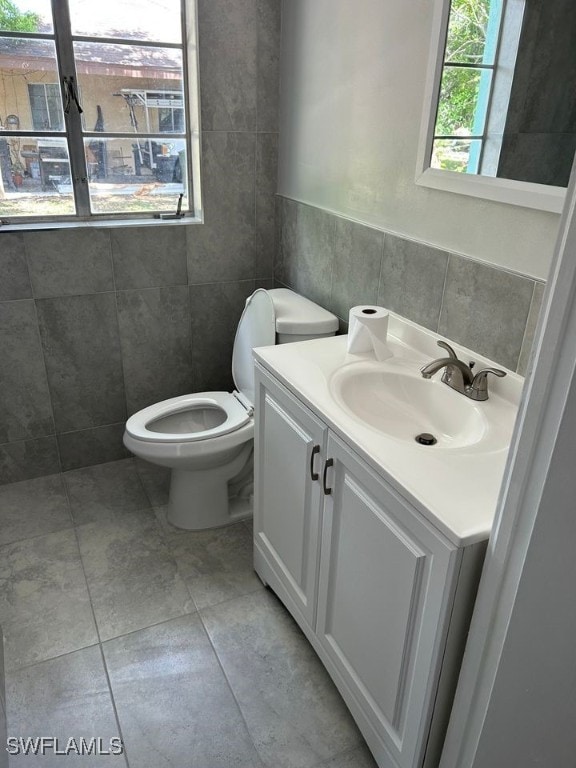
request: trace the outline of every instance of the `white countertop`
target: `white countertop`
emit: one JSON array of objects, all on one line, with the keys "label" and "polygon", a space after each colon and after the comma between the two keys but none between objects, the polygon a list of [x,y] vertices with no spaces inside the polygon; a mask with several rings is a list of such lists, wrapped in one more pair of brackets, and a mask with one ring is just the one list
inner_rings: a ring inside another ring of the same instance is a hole
[{"label": "white countertop", "polygon": [[[397,439],[379,431],[350,414],[337,403],[330,390],[331,377],[347,366],[370,360],[371,354],[354,355],[347,352],[347,335],[254,349],[255,359],[282,382],[304,403],[318,413],[333,431],[347,443],[456,546],[464,546],[486,539],[490,533],[523,383],[522,377],[509,371],[503,379],[490,378],[490,398],[479,405],[496,425],[500,438],[498,448],[482,451],[467,447],[437,450]],[[395,356],[387,364],[417,371],[423,365],[446,354],[435,345],[440,336],[390,313],[388,343]],[[496,364],[450,341],[461,360],[477,362],[476,370]],[[449,395],[457,398],[465,396],[449,390]],[[433,378],[439,380],[441,372]]]}]

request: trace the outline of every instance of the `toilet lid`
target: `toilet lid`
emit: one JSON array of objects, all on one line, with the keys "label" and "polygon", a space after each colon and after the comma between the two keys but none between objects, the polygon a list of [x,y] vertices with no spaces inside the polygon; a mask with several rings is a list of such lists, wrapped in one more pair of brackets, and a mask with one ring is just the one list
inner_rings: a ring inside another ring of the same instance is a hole
[{"label": "toilet lid", "polygon": [[254,371],[254,363],[252,353],[254,347],[275,345],[275,318],[274,305],[267,291],[263,289],[258,289],[247,299],[246,304],[237,328],[234,344],[232,360],[232,373],[236,388],[253,404],[255,396]]}]

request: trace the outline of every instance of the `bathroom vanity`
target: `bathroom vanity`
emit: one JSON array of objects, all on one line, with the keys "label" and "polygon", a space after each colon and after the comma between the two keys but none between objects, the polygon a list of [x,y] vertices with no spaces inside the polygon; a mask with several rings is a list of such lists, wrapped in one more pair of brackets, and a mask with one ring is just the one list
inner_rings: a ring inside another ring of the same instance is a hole
[{"label": "bathroom vanity", "polygon": [[[453,399],[464,397],[437,380],[421,380],[419,368],[438,355],[435,335],[399,318],[392,318],[389,340],[395,357],[379,364],[368,355],[348,355],[345,336],[256,350],[256,432],[254,549],[256,571],[283,601],[319,655],[354,716],[381,768],[431,768],[437,765],[450,710],[521,387],[521,378],[511,374],[497,383],[488,402],[468,405]],[[438,443],[433,446],[418,445],[411,434],[420,422],[427,433],[436,428]],[[481,367],[490,362],[473,355]]]}]

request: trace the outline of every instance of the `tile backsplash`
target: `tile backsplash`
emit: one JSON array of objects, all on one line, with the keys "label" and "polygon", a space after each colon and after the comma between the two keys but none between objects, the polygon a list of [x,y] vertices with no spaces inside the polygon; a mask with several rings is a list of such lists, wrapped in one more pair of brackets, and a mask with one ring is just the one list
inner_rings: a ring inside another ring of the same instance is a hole
[{"label": "tile backsplash", "polygon": [[350,307],[360,304],[379,304],[458,343],[468,347],[521,374],[525,374],[543,294],[544,285],[534,279],[425,244],[363,225],[297,201],[277,197],[278,247],[275,268],[275,280],[311,298],[336,313],[345,325]]},{"label": "tile backsplash", "polygon": [[2,745],[0,757],[0,768],[8,768],[8,755],[4,747],[7,737],[7,721],[6,710],[5,687],[4,656],[4,642],[2,628],[0,624],[0,745]]}]

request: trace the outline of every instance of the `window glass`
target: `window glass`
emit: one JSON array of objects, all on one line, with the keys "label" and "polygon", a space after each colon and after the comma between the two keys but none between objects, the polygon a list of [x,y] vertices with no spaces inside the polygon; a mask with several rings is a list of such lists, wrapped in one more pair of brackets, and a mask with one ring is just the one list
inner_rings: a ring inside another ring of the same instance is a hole
[{"label": "window glass", "polygon": [[443,73],[439,107],[435,134],[440,136],[453,135],[477,135],[483,132],[486,113],[486,102],[479,97],[486,91],[480,87],[491,77],[491,71],[478,69],[445,66]]},{"label": "window glass", "polygon": [[174,97],[181,107],[183,103],[182,84],[182,54],[179,49],[148,47],[131,45],[75,42],[74,47],[79,83],[82,94],[83,120],[85,131],[93,130],[97,105],[101,106],[103,118],[103,130],[110,132],[154,133],[160,131],[158,104],[168,104]]},{"label": "window glass", "polygon": [[183,195],[182,209],[186,210],[188,203],[186,179],[186,143],[182,140],[174,140],[167,143],[160,137],[153,139],[129,141],[122,139],[85,140],[85,149],[89,171],[90,206],[93,213],[102,214],[130,214],[163,211],[175,212],[181,194]]},{"label": "window glass", "polygon": [[445,60],[449,62],[464,62],[472,64],[489,63],[485,61],[484,56],[486,44],[486,35],[490,10],[491,0],[452,0],[449,21],[446,49]]},{"label": "window glass", "polygon": [[[50,118],[48,114],[51,110],[54,124],[58,126],[55,130],[63,130],[63,114],[61,105],[55,104],[53,98],[56,94],[52,91],[48,95],[51,102],[49,107],[45,102],[41,107],[41,93],[44,89],[43,83],[57,83],[58,75],[55,45],[52,41],[4,37],[0,37],[0,113],[4,129],[29,130],[50,130]],[[39,87],[32,93],[29,87],[37,83]],[[45,119],[41,118],[40,109]],[[8,115],[11,119],[7,123]]]},{"label": "window glass", "polygon": [[435,169],[464,173],[477,173],[480,150],[482,144],[481,140],[459,139],[435,139],[433,147],[431,167]]},{"label": "window glass", "polygon": [[51,6],[50,0],[1,0],[0,5],[0,31],[11,31],[52,34],[53,28]]},{"label": "window glass", "polygon": [[94,13],[94,0],[69,0],[73,35],[114,38],[177,43],[181,43],[181,5],[179,0],[98,0],[98,12]]},{"label": "window glass", "polygon": [[72,190],[68,149],[66,140],[39,136],[27,137],[0,137],[0,165],[5,196],[0,201],[0,214],[2,218],[9,217],[72,216],[76,214],[75,202]]}]

